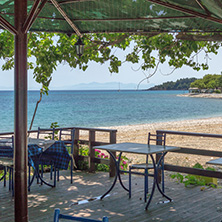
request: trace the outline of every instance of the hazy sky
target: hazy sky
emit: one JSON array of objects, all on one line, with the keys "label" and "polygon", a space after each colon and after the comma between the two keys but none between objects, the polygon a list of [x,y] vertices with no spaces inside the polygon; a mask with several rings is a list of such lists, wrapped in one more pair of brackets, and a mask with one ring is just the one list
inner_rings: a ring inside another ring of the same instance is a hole
[{"label": "hazy sky", "polygon": [[[67,65],[59,65],[56,70],[53,74],[53,79],[50,86],[50,90],[57,89],[70,89],[74,85],[82,83],[87,83],[96,82],[103,83],[110,82],[131,83],[138,84],[145,76],[141,69],[139,69],[139,64],[133,65],[129,63],[124,63],[120,69],[118,74],[110,74],[108,68],[108,63],[101,65],[96,63],[90,62],[88,69],[84,72],[78,69],[72,69]],[[145,80],[144,84],[151,85],[150,83],[154,84],[158,84],[169,81],[174,81],[181,78],[191,77],[195,77],[200,78],[207,74],[220,74],[222,70],[222,48],[217,55],[210,55],[209,66],[210,64],[210,69],[205,71],[195,71],[191,68],[185,67],[175,70],[172,74],[168,75],[162,75],[167,74],[172,71],[169,67],[167,63],[160,66],[157,72],[154,76],[149,79],[149,84]],[[0,90],[13,89],[14,79],[14,71],[4,71],[0,70]],[[28,70],[28,89],[39,89],[40,85],[35,82],[32,77],[33,75],[32,71]],[[205,58],[203,54],[198,56],[199,62]],[[118,51],[114,53],[116,53],[123,57],[124,59],[122,51]],[[4,61],[0,61],[0,65],[2,65]]]}]

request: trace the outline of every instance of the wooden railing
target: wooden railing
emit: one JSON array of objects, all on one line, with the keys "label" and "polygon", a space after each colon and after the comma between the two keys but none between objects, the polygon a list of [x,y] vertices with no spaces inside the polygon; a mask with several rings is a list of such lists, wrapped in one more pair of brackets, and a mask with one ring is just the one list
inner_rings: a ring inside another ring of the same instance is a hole
[{"label": "wooden railing", "polygon": [[[117,130],[106,129],[90,128],[75,128],[75,139],[74,158],[76,163],[77,163],[82,160],[83,161],[87,161],[89,166],[89,172],[94,172],[95,170],[95,164],[98,163],[106,164],[110,166],[110,177],[114,177],[115,175],[115,165],[114,161],[110,158],[111,159],[96,158],[95,155],[95,151],[92,146],[96,146],[108,144],[115,144],[116,142],[116,136]],[[81,145],[88,145],[89,149],[89,156],[80,156],[79,153],[79,149]],[[100,132],[109,134],[108,135],[108,141],[106,142],[97,141],[96,136],[97,132],[98,134]],[[88,132],[88,139],[83,140],[80,136],[81,132],[85,132],[83,131]],[[115,157],[115,155],[117,154],[113,153]]]},{"label": "wooden railing", "polygon": [[[213,177],[222,179],[222,172],[199,169],[188,167],[180,166],[176,165],[164,164],[164,169],[170,171],[198,175],[210,177]],[[208,156],[213,157],[222,157],[222,152],[209,150],[190,148],[185,148],[181,147],[181,149],[176,151],[172,151],[175,153],[189,154],[196,155]],[[175,131],[161,130],[157,130],[156,133],[162,135],[160,134],[166,133],[164,134],[179,135],[185,136],[213,138],[218,139],[222,139],[222,135],[220,134],[211,134],[201,133],[183,132]]]},{"label": "wooden railing", "polygon": [[[116,136],[117,130],[110,129],[90,128],[79,127],[75,127],[75,133],[74,148],[74,153],[73,155],[77,166],[78,168],[78,162],[81,161],[87,161],[89,166],[89,171],[94,173],[95,169],[95,163],[100,163],[109,165],[110,171],[109,173],[111,177],[115,176],[115,165],[114,161],[110,158],[111,159],[96,158],[95,155],[95,151],[92,146],[95,146],[107,144],[112,144],[116,143]],[[81,145],[87,145],[89,148],[89,156],[81,156],[79,152],[79,149]],[[98,133],[103,133],[107,134],[107,137],[105,142],[102,141],[98,141],[96,135]],[[38,130],[30,130],[32,131],[28,131],[29,135],[33,136],[37,135]],[[0,133],[0,137],[2,135],[12,135],[15,133],[11,132],[7,132],[5,133]],[[56,128],[55,130],[65,129],[70,130],[68,129],[73,129],[74,127],[67,127],[63,128]],[[81,134],[83,134],[84,139],[81,139]],[[116,155],[115,153],[112,154]]]}]

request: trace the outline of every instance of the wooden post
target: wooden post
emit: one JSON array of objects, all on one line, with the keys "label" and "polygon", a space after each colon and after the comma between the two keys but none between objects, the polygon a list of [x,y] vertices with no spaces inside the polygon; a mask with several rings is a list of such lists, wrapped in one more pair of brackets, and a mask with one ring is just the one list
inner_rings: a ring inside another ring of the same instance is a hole
[{"label": "wooden post", "polygon": [[27,16],[27,0],[14,0],[15,22],[15,26],[17,33],[15,36],[15,56],[14,89],[14,134],[15,138],[14,143],[14,169],[15,187],[14,186],[15,193],[14,212],[16,222],[28,222],[28,213],[27,190],[27,126],[27,34],[23,30],[23,26],[26,20]]},{"label": "wooden post", "polygon": [[95,130],[90,130],[89,133],[89,159],[88,157],[89,162],[88,160],[89,166],[89,172],[95,172],[95,164],[94,160],[95,156],[95,149],[94,151],[93,147],[95,140]]},{"label": "wooden post", "polygon": [[[114,177],[116,172],[115,164],[114,160],[110,157],[110,173],[109,171],[110,177]],[[111,131],[110,134],[110,144],[115,144],[116,142],[116,131]],[[115,157],[116,157],[116,152],[112,152]]]},{"label": "wooden post", "polygon": [[78,144],[79,138],[79,129],[75,128],[75,134],[74,139],[75,137],[74,144],[74,148],[73,157],[75,161],[75,163],[78,169],[79,167],[78,168],[79,154],[79,142]]}]

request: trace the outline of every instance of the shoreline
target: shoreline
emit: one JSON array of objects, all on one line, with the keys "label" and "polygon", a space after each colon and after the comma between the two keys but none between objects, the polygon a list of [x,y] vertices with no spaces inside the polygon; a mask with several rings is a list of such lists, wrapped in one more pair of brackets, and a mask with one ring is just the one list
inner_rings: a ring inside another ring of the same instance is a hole
[{"label": "shoreline", "polygon": [[214,93],[187,93],[185,94],[178,94],[177,96],[183,97],[187,97],[200,98],[209,98],[222,99],[222,93],[218,94]]}]

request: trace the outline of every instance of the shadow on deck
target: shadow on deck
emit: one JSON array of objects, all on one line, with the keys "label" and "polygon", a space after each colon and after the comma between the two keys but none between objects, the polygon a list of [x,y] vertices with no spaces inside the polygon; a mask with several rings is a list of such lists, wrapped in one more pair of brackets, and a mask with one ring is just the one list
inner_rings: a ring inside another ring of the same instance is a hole
[{"label": "shadow on deck", "polygon": [[[165,199],[156,192],[148,210],[144,211],[145,205],[143,198],[143,177],[133,176],[133,182],[132,186],[133,192],[130,200],[126,191],[119,187],[119,183],[113,190],[110,195],[102,200],[93,200],[94,197],[98,197],[104,193],[109,187],[113,179],[108,177],[108,173],[99,173],[91,174],[83,172],[75,172],[74,177],[74,183],[70,185],[69,171],[63,171],[60,176],[60,180],[57,184],[57,188],[51,188],[44,185],[37,185],[36,183],[32,186],[28,196],[29,216],[29,221],[53,221],[54,208],[60,208],[61,213],[98,219],[108,215],[110,222],[119,221],[117,222],[133,221],[137,222],[148,221],[168,221],[172,222],[177,221],[205,221],[218,222],[222,220],[222,189],[205,188],[202,192],[199,187],[189,188],[185,188],[183,184],[178,184],[166,178],[166,192],[174,201],[169,203],[157,204]],[[14,202],[8,189],[8,183],[7,187],[3,187],[3,182],[0,182],[0,222],[10,222],[14,220]],[[128,175],[123,175],[123,179],[127,187]],[[46,174],[45,177],[50,176]]]}]

